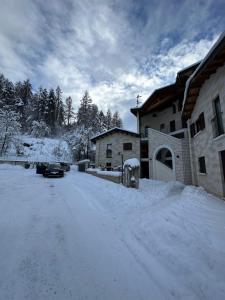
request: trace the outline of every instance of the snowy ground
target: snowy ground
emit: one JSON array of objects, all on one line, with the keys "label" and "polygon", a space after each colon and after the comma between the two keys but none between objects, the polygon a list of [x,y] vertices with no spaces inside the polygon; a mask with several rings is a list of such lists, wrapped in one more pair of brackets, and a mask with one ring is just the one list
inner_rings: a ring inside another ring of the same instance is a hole
[{"label": "snowy ground", "polygon": [[117,300],[143,299],[147,300],[176,299],[224,299],[225,291],[225,203],[197,188],[185,187],[178,183],[164,183],[147,180],[142,180],[138,191],[121,186],[72,169],[63,179],[48,179],[36,174],[34,170],[27,170],[14,166],[0,165],[0,299],[58,300],[77,299]]}]

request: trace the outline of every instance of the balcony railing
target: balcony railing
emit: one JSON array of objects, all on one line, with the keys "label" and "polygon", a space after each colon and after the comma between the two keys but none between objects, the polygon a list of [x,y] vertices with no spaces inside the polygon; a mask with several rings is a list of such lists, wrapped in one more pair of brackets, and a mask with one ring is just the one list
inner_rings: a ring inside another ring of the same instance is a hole
[{"label": "balcony railing", "polygon": [[[171,130],[170,124],[166,124],[161,130],[158,128],[152,128],[153,129],[161,132],[166,134],[170,134],[174,132],[174,133],[178,131],[182,131],[180,130],[185,129],[187,128],[184,128],[181,120],[176,120],[175,125],[175,129],[176,130],[172,131]],[[140,136],[141,134],[141,138],[147,138],[148,136],[148,128],[143,128],[141,131]],[[149,127],[150,128],[151,130],[151,127]]]}]

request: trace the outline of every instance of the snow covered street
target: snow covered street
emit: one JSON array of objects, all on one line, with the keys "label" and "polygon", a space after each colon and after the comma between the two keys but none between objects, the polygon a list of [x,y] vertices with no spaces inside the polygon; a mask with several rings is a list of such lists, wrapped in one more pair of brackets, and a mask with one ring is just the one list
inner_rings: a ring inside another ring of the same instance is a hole
[{"label": "snow covered street", "polygon": [[128,189],[124,187],[84,173],[78,173],[74,168],[61,179],[48,179],[36,174],[34,169],[26,170],[19,166],[0,165],[0,300],[38,300],[95,299],[99,300],[180,299],[224,299],[225,291],[225,203],[198,188],[186,187],[179,183],[165,183],[142,179],[139,190]]}]

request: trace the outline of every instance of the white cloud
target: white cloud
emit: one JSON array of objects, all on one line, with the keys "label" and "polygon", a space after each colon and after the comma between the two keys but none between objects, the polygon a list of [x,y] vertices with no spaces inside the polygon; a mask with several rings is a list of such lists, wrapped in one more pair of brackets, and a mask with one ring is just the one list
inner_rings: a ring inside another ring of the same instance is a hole
[{"label": "white cloud", "polygon": [[140,1],[115,1],[88,0],[78,1],[10,0],[2,2],[0,13],[0,71],[13,80],[22,80],[29,76],[36,88],[40,85],[50,87],[61,86],[65,97],[71,95],[77,107],[85,89],[89,90],[94,102],[98,104],[101,109],[118,109],[125,121],[125,127],[134,127],[134,122],[129,111],[130,107],[135,106],[136,95],[141,93],[143,102],[154,89],[174,81],[177,71],[203,58],[220,32],[219,22],[223,15],[211,16],[212,0],[205,1],[204,5],[199,1],[186,0],[176,5],[167,1],[149,1],[145,4]]}]

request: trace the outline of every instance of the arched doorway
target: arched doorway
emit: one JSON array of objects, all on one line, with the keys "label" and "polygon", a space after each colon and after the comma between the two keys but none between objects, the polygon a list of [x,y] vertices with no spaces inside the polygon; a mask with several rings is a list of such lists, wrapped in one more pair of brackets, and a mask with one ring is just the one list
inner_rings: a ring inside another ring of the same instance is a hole
[{"label": "arched doorway", "polygon": [[174,180],[176,179],[175,174],[175,168],[174,153],[172,149],[170,147],[166,146],[159,146],[161,147],[157,148],[154,154],[153,161],[153,178],[157,180],[170,181]]}]

